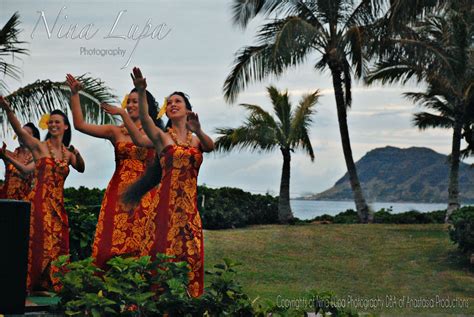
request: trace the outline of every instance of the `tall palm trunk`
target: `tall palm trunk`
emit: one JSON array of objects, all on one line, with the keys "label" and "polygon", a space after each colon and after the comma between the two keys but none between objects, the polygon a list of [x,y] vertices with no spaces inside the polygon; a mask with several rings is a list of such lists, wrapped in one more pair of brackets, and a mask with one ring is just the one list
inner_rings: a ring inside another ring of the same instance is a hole
[{"label": "tall palm trunk", "polygon": [[290,166],[291,158],[290,149],[280,147],[283,157],[283,163],[281,181],[280,186],[279,203],[278,207],[279,221],[282,223],[288,223],[293,217],[290,204]]},{"label": "tall palm trunk", "polygon": [[342,80],[341,71],[338,66],[330,67],[333,81],[333,86],[335,95],[341,141],[345,160],[349,176],[350,183],[353,193],[356,207],[360,222],[365,223],[371,223],[373,220],[373,215],[370,211],[364,197],[353,158],[352,153],[348,128],[347,121],[347,116],[346,105],[344,99],[344,95],[342,87]]},{"label": "tall palm trunk", "polygon": [[460,152],[462,135],[463,115],[464,111],[456,111],[452,140],[452,148],[450,160],[450,173],[449,177],[448,198],[448,205],[445,220],[447,224],[452,213],[460,207],[459,200],[459,176],[460,156]]}]

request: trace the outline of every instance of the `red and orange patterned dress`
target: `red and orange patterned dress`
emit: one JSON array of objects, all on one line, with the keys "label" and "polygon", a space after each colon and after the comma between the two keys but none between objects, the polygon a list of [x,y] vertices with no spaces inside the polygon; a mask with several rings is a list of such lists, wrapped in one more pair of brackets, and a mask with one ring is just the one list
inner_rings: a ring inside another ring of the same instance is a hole
[{"label": "red and orange patterned dress", "polygon": [[146,166],[154,157],[155,150],[136,146],[131,142],[116,142],[115,147],[115,154],[116,168],[107,188],[103,199],[93,244],[92,255],[95,259],[95,264],[102,269],[106,269],[106,262],[113,257],[119,255],[140,256],[145,248],[149,249],[155,238],[155,211],[150,205],[156,194],[156,190],[149,191],[142,199],[134,211],[130,210],[120,202],[120,196],[128,186],[144,173]]},{"label": "red and orange patterned dress", "polygon": [[64,182],[69,173],[69,168],[67,162],[59,162],[50,157],[45,157],[35,161],[35,185],[28,198],[31,203],[29,253],[27,283],[27,289],[30,291],[40,288],[48,289],[52,286],[57,286],[57,280],[52,277],[54,269],[51,266],[51,262],[55,260],[61,255],[65,255],[69,254],[69,235],[68,218],[64,206]]},{"label": "red and orange patterned dress", "polygon": [[[11,163],[7,163],[5,167],[5,179],[4,184],[2,188],[0,188],[0,199],[26,200],[32,189],[33,173],[29,174],[25,176],[19,171]],[[30,163],[33,159],[31,152],[28,151],[26,156],[22,163],[26,164]],[[16,148],[13,154],[17,159],[19,156],[19,149],[21,148]]]},{"label": "red and orange patterned dress", "polygon": [[204,279],[204,255],[203,236],[201,219],[197,207],[197,180],[199,169],[203,160],[202,152],[199,148],[176,145],[169,145],[163,149],[160,159],[163,172],[161,182],[158,189],[158,197],[154,202],[157,214],[156,221],[157,225],[156,241],[150,254],[159,252],[175,256],[177,261],[187,261],[190,269],[188,291],[194,297],[198,297],[203,293]]}]

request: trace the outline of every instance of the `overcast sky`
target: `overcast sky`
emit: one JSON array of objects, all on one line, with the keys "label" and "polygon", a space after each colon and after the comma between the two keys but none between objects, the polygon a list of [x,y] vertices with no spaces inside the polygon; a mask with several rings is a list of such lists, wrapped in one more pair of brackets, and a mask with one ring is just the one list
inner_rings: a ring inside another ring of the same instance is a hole
[{"label": "overcast sky", "polygon": [[[303,94],[319,89],[322,93],[311,129],[311,139],[316,155],[314,163],[300,151],[292,156],[291,193],[293,197],[308,193],[319,192],[331,187],[346,171],[341,145],[331,80],[328,74],[315,72],[312,66],[318,56],[310,56],[305,64],[290,70],[281,78],[253,84],[239,96],[236,104],[230,105],[223,102],[222,85],[232,66],[235,52],[243,46],[253,44],[253,39],[258,23],[254,22],[244,31],[231,24],[231,1],[218,0],[101,1],[50,1],[0,0],[0,28],[16,10],[20,13],[22,39],[29,42],[26,46],[30,51],[30,55],[15,63],[24,70],[21,82],[6,80],[11,91],[39,79],[64,80],[66,72],[77,75],[89,72],[91,76],[98,77],[106,82],[120,98],[133,87],[129,74],[133,66],[139,66],[147,79],[149,89],[159,102],[172,91],[179,90],[187,92],[205,131],[213,136],[216,127],[234,127],[242,123],[245,113],[237,104],[242,103],[258,104],[268,110],[272,109],[264,88],[271,84],[280,89],[289,89],[294,105]],[[413,84],[409,87],[394,86],[384,87],[376,86],[367,88],[357,82],[353,84],[353,105],[348,117],[354,159],[358,160],[370,150],[388,145],[399,147],[426,146],[444,154],[450,153],[450,132],[441,130],[419,131],[411,125],[412,114],[420,109],[401,97],[402,92],[422,89]],[[278,193],[282,162],[281,152],[253,153],[207,154],[201,169],[198,182],[212,187],[231,186],[257,193]],[[74,131],[72,142],[82,153],[86,161],[86,172],[82,174],[72,171],[65,186],[105,187],[113,173],[115,165],[112,145],[107,141],[91,137]],[[140,34],[150,18],[155,38],[148,37],[137,41],[126,36],[133,25],[138,25],[136,34]],[[88,24],[93,24],[88,33],[84,32],[82,38],[58,38],[59,28],[63,36],[74,24],[78,25],[74,37]],[[125,50],[123,56],[84,55],[94,49]],[[57,23],[49,38],[42,21],[34,28],[41,16],[43,12],[51,30],[56,19]],[[17,145],[10,137],[6,141],[10,149]],[[126,38],[106,38],[113,28],[112,36],[122,36]],[[113,29],[114,23],[122,10],[123,12]],[[122,69],[130,57],[130,64]],[[5,171],[1,165],[0,176]]]}]

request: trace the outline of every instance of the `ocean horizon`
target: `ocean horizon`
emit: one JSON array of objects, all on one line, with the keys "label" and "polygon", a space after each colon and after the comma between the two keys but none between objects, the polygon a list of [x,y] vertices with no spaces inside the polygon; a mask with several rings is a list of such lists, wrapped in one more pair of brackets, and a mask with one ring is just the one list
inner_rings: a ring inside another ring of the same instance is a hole
[{"label": "ocean horizon", "polygon": [[[291,199],[290,203],[294,216],[303,220],[313,219],[314,217],[326,214],[333,216],[341,212],[351,209],[356,210],[354,201],[332,201],[310,200],[295,200]],[[426,203],[404,202],[373,202],[368,205],[374,211],[378,211],[383,208],[390,209],[392,213],[399,213],[414,210],[421,212],[427,212],[446,209],[448,203]]]}]

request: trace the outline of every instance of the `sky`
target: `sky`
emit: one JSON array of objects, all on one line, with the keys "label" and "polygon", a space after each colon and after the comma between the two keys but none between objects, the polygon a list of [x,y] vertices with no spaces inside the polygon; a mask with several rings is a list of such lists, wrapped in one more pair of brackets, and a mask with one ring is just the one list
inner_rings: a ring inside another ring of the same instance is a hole
[{"label": "sky", "polygon": [[[86,73],[102,79],[120,99],[133,87],[129,74],[134,66],[140,67],[148,83],[148,88],[158,101],[177,89],[189,94],[194,111],[198,113],[204,131],[216,138],[215,129],[219,127],[236,127],[242,123],[246,113],[238,103],[258,104],[270,112],[272,108],[265,88],[270,85],[289,92],[295,106],[301,96],[319,89],[321,94],[310,130],[310,137],[316,156],[314,163],[300,150],[292,155],[290,195],[294,197],[324,191],[333,185],[346,171],[338,127],[336,110],[331,79],[328,73],[316,72],[313,67],[318,55],[310,55],[304,64],[289,70],[280,78],[271,78],[265,81],[251,84],[239,96],[235,104],[225,103],[222,90],[224,81],[231,70],[236,52],[244,46],[255,44],[254,36],[262,19],[255,20],[244,31],[231,23],[231,1],[215,0],[97,1],[48,1],[0,0],[0,28],[17,10],[20,15],[21,39],[28,42],[25,46],[31,54],[12,61],[23,70],[21,81],[5,78],[11,91],[40,79],[63,80],[67,72],[76,75]],[[423,110],[402,97],[403,92],[421,90],[424,86],[417,84],[367,87],[356,81],[353,85],[353,104],[348,114],[348,119],[354,159],[358,160],[370,150],[387,146],[401,147],[424,146],[444,154],[449,154],[451,137],[449,130],[432,130],[420,131],[411,124],[413,113]],[[278,195],[281,175],[282,161],[281,153],[277,150],[271,153],[248,152],[214,153],[206,154],[197,182],[212,187],[237,187],[255,193]],[[86,162],[86,171],[83,175],[72,170],[66,182],[66,187],[84,186],[106,188],[115,168],[113,147],[109,141],[95,138],[73,131],[72,144],[80,150]],[[10,135],[5,141],[10,149],[18,145]],[[50,29],[48,35],[42,19],[42,13]],[[106,49],[108,54],[92,54]],[[0,178],[4,171],[3,164],[0,168]]]}]

